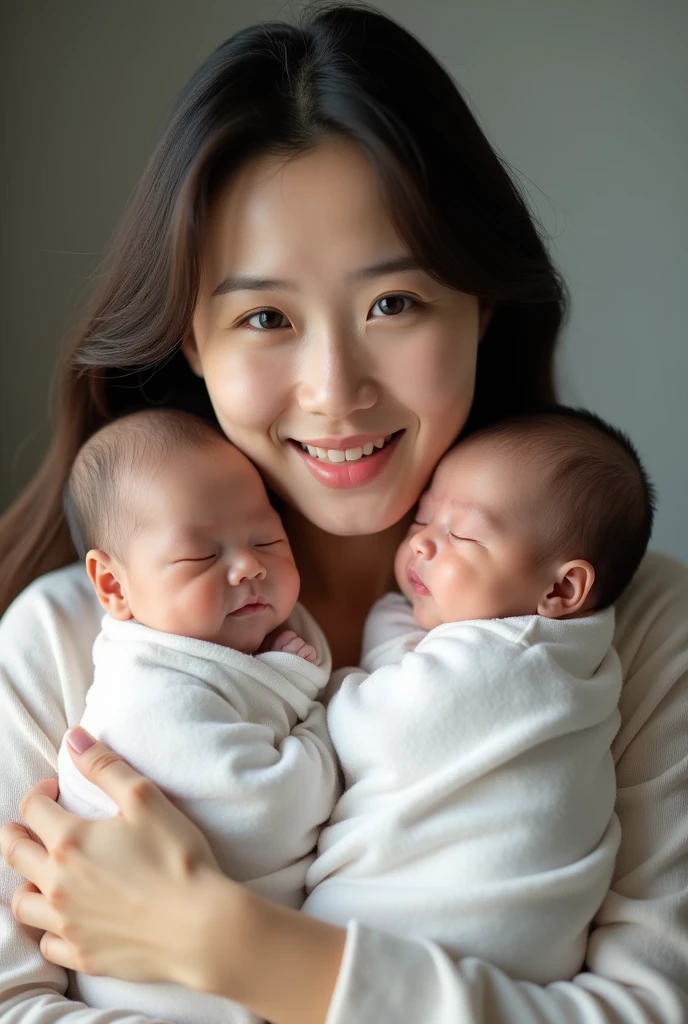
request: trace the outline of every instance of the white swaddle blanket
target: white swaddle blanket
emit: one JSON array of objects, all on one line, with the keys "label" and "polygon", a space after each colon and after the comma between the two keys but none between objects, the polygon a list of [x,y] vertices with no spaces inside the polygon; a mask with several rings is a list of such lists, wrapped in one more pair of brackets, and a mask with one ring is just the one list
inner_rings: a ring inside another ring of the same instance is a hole
[{"label": "white swaddle blanket", "polygon": [[366,629],[363,671],[350,671],[328,706],[328,725],[345,774],[345,790],[319,840],[318,856],[308,871],[305,913],[343,926],[352,918],[378,929],[435,940],[455,956],[482,957],[517,978],[541,984],[572,977],[582,965],[588,926],[608,889],[620,834],[614,811],[615,779],[610,744],[619,726],[620,664],[612,646],[614,610],[566,621],[535,616],[445,624],[425,634],[414,622],[409,604],[399,595],[388,595],[373,608]]},{"label": "white swaddle blanket", "polygon": [[[153,780],[203,830],[224,873],[277,902],[296,908],[303,902],[305,875],[312,859],[320,825],[328,819],[339,791],[337,766],[327,731],[325,709],[318,700],[330,676],[331,656],[323,633],[305,609],[298,605],[287,624],[317,649],[318,665],[288,653],[272,652],[251,656],[218,645],[152,630],[135,622],[118,622],[106,615],[94,648],[95,673],[81,725],[121,754],[133,767]],[[80,974],[73,976],[69,994],[93,1007],[127,1009],[182,1024],[235,1024],[256,1019],[234,1003],[172,985],[142,985]],[[63,744],[57,760],[61,805],[88,818],[112,816],[118,810],[108,796],[81,776]]]}]

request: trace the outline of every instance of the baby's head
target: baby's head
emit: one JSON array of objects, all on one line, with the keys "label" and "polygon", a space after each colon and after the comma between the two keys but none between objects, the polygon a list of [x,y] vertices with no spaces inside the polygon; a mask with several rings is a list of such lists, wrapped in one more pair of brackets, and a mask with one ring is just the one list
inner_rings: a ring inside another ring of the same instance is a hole
[{"label": "baby's head", "polygon": [[611,605],[623,591],[640,563],[650,537],[655,495],[633,446],[624,435],[588,412],[557,407],[540,413],[514,417],[478,431],[452,449],[440,463],[418,507],[416,520],[396,556],[395,570],[400,589],[413,604],[416,620],[428,630],[444,622],[534,614],[550,617],[572,617]]},{"label": "baby's head", "polygon": [[297,600],[300,580],[280,518],[270,503],[261,478],[250,461],[211,426],[191,415],[171,410],[148,410],[124,416],[101,429],[82,446],[75,460],[65,491],[65,508],[74,541],[103,607],[118,620],[134,619],[157,630],[214,642],[247,653],[255,652],[267,634],[286,620]]}]

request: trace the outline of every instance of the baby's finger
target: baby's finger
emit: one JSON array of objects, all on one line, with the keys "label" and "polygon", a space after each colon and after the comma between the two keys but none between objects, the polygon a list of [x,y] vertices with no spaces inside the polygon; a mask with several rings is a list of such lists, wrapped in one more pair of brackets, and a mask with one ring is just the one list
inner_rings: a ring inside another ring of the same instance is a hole
[{"label": "baby's finger", "polygon": [[297,655],[302,656],[303,649],[307,646],[302,638],[295,634],[294,635],[290,642],[283,647],[283,651],[286,653],[291,653]]},{"label": "baby's finger", "polygon": [[283,651],[286,647],[296,636],[295,632],[291,630],[285,630],[276,637],[272,644],[272,651]]}]

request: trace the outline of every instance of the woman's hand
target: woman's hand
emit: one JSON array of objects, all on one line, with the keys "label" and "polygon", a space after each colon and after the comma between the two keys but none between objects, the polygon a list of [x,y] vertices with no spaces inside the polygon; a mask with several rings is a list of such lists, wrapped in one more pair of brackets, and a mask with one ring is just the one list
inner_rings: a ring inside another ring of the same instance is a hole
[{"label": "woman's hand", "polygon": [[104,790],[120,808],[119,816],[94,821],[84,820],[57,805],[58,785],[54,779],[36,785],[25,797],[19,809],[24,820],[45,845],[43,849],[21,825],[9,824],[0,830],[0,852],[11,867],[30,881],[17,888],[11,907],[19,922],[45,931],[40,943],[43,955],[54,964],[91,974],[103,974],[138,982],[170,981],[202,988],[202,949],[192,948],[204,931],[203,914],[213,902],[211,890],[220,878],[228,890],[244,891],[221,876],[215,858],[203,834],[152,784],[101,743],[96,742],[80,727],[68,733],[71,754],[83,775]]},{"label": "woman's hand", "polygon": [[346,932],[266,900],[222,875],[204,835],[149,781],[78,726],[67,734],[71,755],[82,774],[105,791],[119,807],[118,816],[92,821],[64,811],[56,802],[59,787],[54,779],[37,784],[23,799],[19,813],[44,844],[40,846],[21,825],[9,824],[0,830],[0,851],[9,865],[29,880],[15,891],[12,911],[19,922],[43,930],[40,948],[47,959],[66,968],[136,982],[171,982],[241,1002],[255,1013],[278,1024],[323,1024],[343,957]]}]

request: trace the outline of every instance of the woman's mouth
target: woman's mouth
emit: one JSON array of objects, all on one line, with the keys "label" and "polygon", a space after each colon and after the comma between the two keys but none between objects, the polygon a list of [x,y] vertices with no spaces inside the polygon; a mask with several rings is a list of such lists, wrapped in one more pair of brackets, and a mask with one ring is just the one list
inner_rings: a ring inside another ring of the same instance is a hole
[{"label": "woman's mouth", "polygon": [[290,444],[303,460],[313,476],[329,488],[349,488],[362,486],[374,480],[385,468],[405,431],[400,430],[386,435],[359,435],[336,442],[337,446],[332,448],[333,440],[319,439],[315,442],[290,439]]}]

